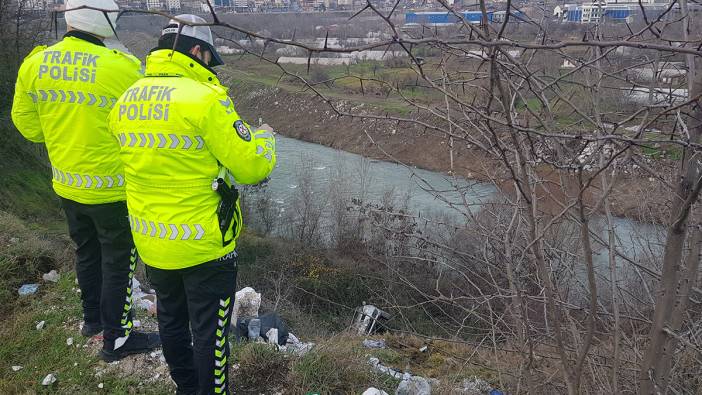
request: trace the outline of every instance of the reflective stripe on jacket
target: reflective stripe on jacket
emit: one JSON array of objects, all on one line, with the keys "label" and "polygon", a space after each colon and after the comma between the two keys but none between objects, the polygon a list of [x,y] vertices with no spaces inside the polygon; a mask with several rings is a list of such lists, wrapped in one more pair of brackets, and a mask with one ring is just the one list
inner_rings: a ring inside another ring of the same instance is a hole
[{"label": "reflective stripe on jacket", "polygon": [[119,96],[133,83],[141,77],[141,64],[135,57],[103,46],[98,39],[79,32],[70,32],[58,43],[50,47],[37,47],[24,61],[19,70],[12,110],[12,119],[17,128],[28,140],[39,143],[45,143],[52,166],[53,188],[59,196],[84,204],[98,204],[125,200],[124,174],[123,167],[118,157],[119,147],[107,129],[107,115]]},{"label": "reflective stripe on jacket", "polygon": [[[127,201],[134,240],[141,257],[146,264],[163,269],[178,269],[192,266],[224,256],[235,249],[235,241],[225,245],[218,223],[217,210],[221,198],[212,188],[213,181],[217,176],[221,165],[225,166],[238,184],[257,184],[266,178],[275,166],[275,140],[272,134],[264,131],[252,131],[236,112],[225,87],[221,86],[215,74],[186,55],[170,50],[156,50],[147,57],[146,76],[130,87],[118,100],[109,117],[109,128],[117,140],[125,167],[127,190]],[[235,239],[241,229],[241,215],[239,210],[225,236],[226,240]]]}]

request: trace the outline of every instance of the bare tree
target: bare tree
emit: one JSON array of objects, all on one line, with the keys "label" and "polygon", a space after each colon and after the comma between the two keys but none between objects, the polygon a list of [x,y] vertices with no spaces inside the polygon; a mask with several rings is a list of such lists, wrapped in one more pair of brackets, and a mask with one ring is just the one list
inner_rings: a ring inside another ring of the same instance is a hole
[{"label": "bare tree", "polygon": [[[438,1],[457,22],[450,30],[424,26],[404,31],[397,24],[398,1],[390,11],[378,9],[370,0],[352,19],[364,13],[380,21],[388,37],[350,47],[328,46],[328,34],[321,46],[253,30],[221,20],[212,8],[212,25],[229,33],[228,43],[280,69],[280,79],[298,86],[327,105],[336,116],[349,121],[363,119],[395,126],[408,134],[419,130],[444,143],[453,187],[440,188],[415,173],[415,181],[449,210],[451,219],[422,217],[388,204],[361,204],[360,221],[376,232],[365,236],[369,258],[384,268],[384,286],[374,296],[399,317],[396,330],[472,344],[492,352],[502,385],[516,393],[613,393],[635,387],[640,394],[693,392],[700,386],[702,329],[697,301],[701,235],[698,197],[702,182],[699,166],[700,136],[700,38],[692,34],[698,26],[684,1],[673,1],[654,14],[641,4],[639,20],[629,25],[605,23],[561,26],[548,20],[550,11],[534,7],[524,12],[507,0],[503,22],[489,23],[493,16],[484,0],[479,2],[483,23],[473,24],[443,0]],[[402,51],[409,60],[403,68],[414,75],[414,88],[374,73],[337,76],[310,72],[313,58],[368,50]],[[362,93],[370,88],[411,108],[410,113],[351,109],[331,94],[336,79],[358,80]],[[300,181],[292,235],[311,244],[318,240],[327,200]],[[687,89],[660,81],[661,59],[686,59]],[[269,48],[275,45],[306,52],[309,61],[305,73],[287,69]],[[482,184],[461,182],[465,175],[476,174],[496,191],[489,200],[479,196]],[[365,130],[359,132],[391,161],[402,162]],[[650,82],[629,78],[634,69],[652,67]],[[498,357],[506,352],[518,356],[518,370],[501,364]],[[262,41],[260,46],[241,45],[240,37]],[[430,330],[417,324],[417,316],[432,324]],[[639,195],[630,193],[632,185],[642,186]],[[474,354],[455,356],[470,362]],[[472,162],[458,160],[467,157],[478,158]]]}]

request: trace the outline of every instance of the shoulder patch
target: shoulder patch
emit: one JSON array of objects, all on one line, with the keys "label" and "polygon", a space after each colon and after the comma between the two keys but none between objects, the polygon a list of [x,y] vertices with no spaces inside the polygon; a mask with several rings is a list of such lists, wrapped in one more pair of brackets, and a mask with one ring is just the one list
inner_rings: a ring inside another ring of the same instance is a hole
[{"label": "shoulder patch", "polygon": [[243,121],[239,120],[237,120],[233,125],[233,126],[240,138],[247,142],[251,141],[251,133],[249,129],[244,123]]}]

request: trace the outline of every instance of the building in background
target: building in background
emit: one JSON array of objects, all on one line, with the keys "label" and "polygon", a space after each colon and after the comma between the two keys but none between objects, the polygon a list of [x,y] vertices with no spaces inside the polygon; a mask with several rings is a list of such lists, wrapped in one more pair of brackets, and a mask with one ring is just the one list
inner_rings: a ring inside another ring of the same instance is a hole
[{"label": "building in background", "polygon": [[146,9],[149,10],[159,10],[163,9],[164,5],[162,4],[161,0],[146,0]]},{"label": "building in background", "polygon": [[[485,15],[480,11],[463,11],[458,13],[460,17],[453,13],[445,11],[441,12],[407,12],[405,15],[405,27],[420,26],[447,26],[460,23],[462,19],[471,24],[479,24],[483,22]],[[506,11],[489,11],[486,13],[487,23],[494,22],[500,23],[504,22],[507,15]],[[510,11],[510,22],[521,22],[526,20],[526,15],[520,11]]]},{"label": "building in background", "polygon": [[637,18],[643,18],[643,12],[649,20],[657,18],[668,9],[668,4],[660,3],[655,3],[651,0],[642,0],[642,4],[629,2],[597,2],[578,4],[567,4],[562,7],[558,6],[554,9],[554,16],[565,22],[583,23],[584,24],[604,22],[612,22],[631,23]]}]

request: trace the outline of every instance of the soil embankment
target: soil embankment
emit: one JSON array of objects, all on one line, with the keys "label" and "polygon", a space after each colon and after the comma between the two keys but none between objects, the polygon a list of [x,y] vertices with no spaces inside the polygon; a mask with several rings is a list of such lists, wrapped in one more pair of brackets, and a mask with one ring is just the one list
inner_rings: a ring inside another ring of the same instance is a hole
[{"label": "soil embankment", "polygon": [[[386,120],[340,117],[322,100],[307,93],[296,93],[282,89],[243,82],[225,76],[225,80],[231,80],[231,94],[242,117],[255,124],[260,120],[271,125],[280,133],[286,136],[331,147],[376,159],[391,160],[434,171],[445,172],[450,170],[449,140],[416,125]],[[635,170],[629,169],[616,176],[616,185],[610,193],[611,208],[615,215],[642,221],[660,223],[665,221],[666,204],[669,194],[661,183]],[[470,146],[464,142],[457,142],[454,146],[454,174],[481,181],[508,180],[509,176],[501,163],[488,156],[484,151]],[[545,199],[542,206],[554,213],[559,212],[563,207],[555,201],[564,201],[560,186],[562,177],[572,177],[572,174],[545,170],[540,173],[546,181],[537,193]],[[340,100],[336,104],[346,111],[361,115],[371,111],[369,104]],[[596,205],[600,182],[596,181],[587,199],[592,206]],[[503,181],[497,186],[507,193],[514,192],[513,183]]]}]

